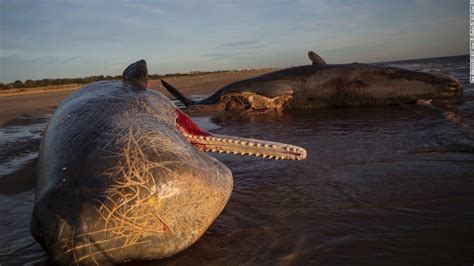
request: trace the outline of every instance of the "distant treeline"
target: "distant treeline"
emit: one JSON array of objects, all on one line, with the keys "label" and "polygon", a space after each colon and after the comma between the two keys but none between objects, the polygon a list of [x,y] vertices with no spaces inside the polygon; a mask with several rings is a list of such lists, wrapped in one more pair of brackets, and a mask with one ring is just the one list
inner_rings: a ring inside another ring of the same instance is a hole
[{"label": "distant treeline", "polygon": [[[112,76],[105,76],[102,75],[98,76],[92,76],[80,78],[63,78],[51,79],[31,80],[29,79],[25,81],[17,80],[13,82],[5,84],[0,82],[0,90],[14,89],[19,88],[30,88],[52,86],[57,86],[73,84],[85,84],[97,81],[104,80],[118,80],[122,79],[122,75]],[[167,74],[163,75],[155,74],[149,75],[149,79],[158,79],[166,77],[189,76],[208,74],[219,73],[231,72],[233,70],[220,70],[216,71],[196,71],[185,73],[179,73]],[[244,71],[253,71],[251,70],[241,70]]]}]

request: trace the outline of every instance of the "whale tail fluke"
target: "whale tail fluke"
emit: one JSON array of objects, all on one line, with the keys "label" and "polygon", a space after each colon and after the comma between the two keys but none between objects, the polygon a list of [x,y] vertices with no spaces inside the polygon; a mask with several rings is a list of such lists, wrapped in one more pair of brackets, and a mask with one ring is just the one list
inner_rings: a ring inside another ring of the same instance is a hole
[{"label": "whale tail fluke", "polygon": [[168,92],[172,94],[175,98],[179,100],[186,106],[195,105],[196,103],[182,94],[180,91],[170,84],[164,80],[161,80],[162,85],[168,90]]}]

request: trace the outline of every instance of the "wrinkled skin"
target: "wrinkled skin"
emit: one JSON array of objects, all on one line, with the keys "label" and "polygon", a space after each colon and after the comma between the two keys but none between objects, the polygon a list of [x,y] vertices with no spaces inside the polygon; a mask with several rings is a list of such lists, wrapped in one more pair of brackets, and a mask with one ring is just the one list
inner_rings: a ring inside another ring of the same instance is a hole
[{"label": "wrinkled skin", "polygon": [[188,113],[224,110],[231,111],[261,111],[273,109],[279,110],[286,109],[303,109],[329,107],[364,106],[396,105],[406,103],[413,103],[419,100],[441,99],[448,100],[459,98],[462,94],[462,87],[456,79],[447,75],[435,75],[392,67],[354,63],[338,65],[322,64],[318,64],[288,68],[226,85],[204,100],[197,102],[193,102],[181,95],[178,90],[166,81],[162,81],[164,86],[177,98],[184,102],[188,107]]},{"label": "wrinkled skin", "polygon": [[[43,246],[52,263],[65,264],[113,264],[135,259],[157,259],[173,255],[194,243],[206,230],[223,209],[231,193],[233,184],[231,171],[220,162],[202,151],[225,152],[283,159],[304,159],[307,153],[301,148],[285,144],[226,136],[214,135],[201,129],[161,94],[145,89],[146,78],[140,70],[137,75],[123,81],[102,81],[88,85],[65,100],[57,109],[44,133],[40,149],[35,204],[32,215],[31,230],[34,237]],[[139,61],[137,66],[146,70],[146,63]]]}]

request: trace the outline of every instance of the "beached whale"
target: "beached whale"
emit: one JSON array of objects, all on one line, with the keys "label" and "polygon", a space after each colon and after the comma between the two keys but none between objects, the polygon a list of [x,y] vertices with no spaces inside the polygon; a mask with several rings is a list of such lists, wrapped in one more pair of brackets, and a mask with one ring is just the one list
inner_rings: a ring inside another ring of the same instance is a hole
[{"label": "beached whale", "polygon": [[251,110],[262,111],[270,109],[292,109],[354,106],[370,106],[393,105],[408,103],[413,103],[420,100],[443,99],[455,99],[460,97],[463,91],[462,86],[454,77],[447,75],[436,75],[393,67],[371,64],[326,64],[324,60],[311,50],[308,55],[313,64],[288,68],[265,74],[252,78],[239,81],[226,85],[207,98],[200,101],[192,101],[167,82],[162,80],[163,86],[176,98],[184,103],[189,113],[224,110],[231,111]]},{"label": "beached whale", "polygon": [[224,208],[233,187],[232,175],[229,169],[219,161],[207,155],[202,151],[252,155],[268,158],[298,160],[306,158],[306,151],[299,147],[280,143],[212,134],[201,129],[162,94],[146,89],[148,75],[146,64],[143,60],[130,65],[123,73],[123,81],[103,81],[90,84],[70,96],[58,107],[44,133],[40,149],[35,203],[31,221],[31,231],[36,240],[43,246],[51,261],[56,264],[113,264],[135,259],[142,260],[163,258],[174,254],[188,247],[200,237]]}]

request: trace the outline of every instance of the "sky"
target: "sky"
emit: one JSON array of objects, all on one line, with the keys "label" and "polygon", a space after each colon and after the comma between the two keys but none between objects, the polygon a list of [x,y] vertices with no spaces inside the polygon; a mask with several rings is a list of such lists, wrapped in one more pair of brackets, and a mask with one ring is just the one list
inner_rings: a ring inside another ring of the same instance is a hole
[{"label": "sky", "polygon": [[0,0],[0,82],[6,83],[17,80],[90,76],[95,75],[120,75],[127,65],[140,59],[146,59],[151,74],[161,74],[201,70],[238,69],[268,67],[286,67],[310,63],[306,55],[308,50],[314,50],[329,63],[374,62],[469,54],[469,0],[350,0],[233,1],[203,0],[195,1],[115,0],[105,1],[95,0],[73,1],[29,0]]}]

